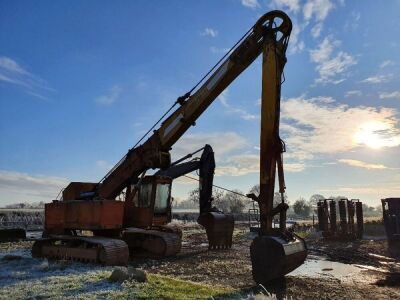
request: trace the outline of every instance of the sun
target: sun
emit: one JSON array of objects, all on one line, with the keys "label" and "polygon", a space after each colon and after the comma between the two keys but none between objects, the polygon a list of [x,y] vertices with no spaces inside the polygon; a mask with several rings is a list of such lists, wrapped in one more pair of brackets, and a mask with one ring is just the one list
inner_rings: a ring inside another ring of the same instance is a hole
[{"label": "sun", "polygon": [[383,147],[388,146],[388,142],[390,143],[385,136],[384,132],[390,129],[390,125],[383,122],[377,121],[372,121],[363,124],[360,126],[354,135],[354,140],[357,144],[364,145],[370,148],[375,149],[380,149]]}]

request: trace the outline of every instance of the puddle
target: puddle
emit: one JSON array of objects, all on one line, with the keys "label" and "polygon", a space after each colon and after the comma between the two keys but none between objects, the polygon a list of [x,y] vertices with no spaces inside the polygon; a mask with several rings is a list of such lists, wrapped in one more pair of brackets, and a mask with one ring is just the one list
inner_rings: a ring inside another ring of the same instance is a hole
[{"label": "puddle", "polygon": [[385,261],[396,261],[396,259],[391,257],[384,256],[372,253],[368,253],[369,256]]},{"label": "puddle", "polygon": [[309,255],[305,263],[295,270],[288,274],[294,276],[320,277],[328,277],[338,279],[342,281],[352,281],[353,278],[357,277],[362,270],[361,266],[329,261],[324,258]]},{"label": "puddle", "polygon": [[380,236],[364,235],[362,239],[362,240],[371,241],[382,241],[387,239],[387,237],[383,235],[381,236]]},{"label": "puddle", "polygon": [[26,237],[28,240],[32,239],[32,240],[41,238],[42,236],[42,231],[27,231],[26,233]]}]

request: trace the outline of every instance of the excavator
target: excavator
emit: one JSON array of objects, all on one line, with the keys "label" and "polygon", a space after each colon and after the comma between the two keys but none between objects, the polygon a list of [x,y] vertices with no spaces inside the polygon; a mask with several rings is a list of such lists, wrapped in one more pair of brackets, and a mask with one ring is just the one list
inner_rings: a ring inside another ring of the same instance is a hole
[{"label": "excavator", "polygon": [[[54,201],[45,206],[45,233],[46,237],[34,243],[32,250],[33,256],[95,261],[105,264],[126,264],[129,256],[129,244],[135,246],[137,242],[142,249],[150,249],[155,254],[163,256],[176,254],[180,248],[180,233],[167,224],[170,218],[167,212],[170,199],[171,177],[161,175],[163,171],[171,167],[170,151],[174,145],[228,86],[262,54],[262,78],[260,156],[260,196],[248,195],[259,204],[260,212],[260,229],[257,237],[253,240],[250,249],[254,280],[259,283],[282,277],[302,264],[306,258],[307,250],[305,242],[300,238],[286,229],[286,213],[288,206],[284,201],[285,186],[283,168],[282,154],[285,150],[285,145],[279,136],[280,102],[280,93],[287,48],[292,27],[291,19],[283,11],[272,11],[263,15],[191,90],[177,99],[171,107],[105,176],[98,183],[71,182],[63,192],[62,201]],[[230,217],[211,210],[208,204],[198,221],[205,226],[207,232],[217,237],[225,234],[223,228]],[[283,201],[277,207],[273,207],[273,201],[276,172],[278,170],[279,186]],[[274,216],[279,215],[281,228],[271,228]],[[149,177],[144,175],[151,169],[161,170],[159,174]],[[78,234],[82,231],[91,231],[93,236],[83,236]],[[122,194],[125,201],[116,201]],[[230,246],[229,236],[226,240]]]},{"label": "excavator", "polygon": [[[102,231],[98,229],[92,229],[95,236],[108,235],[121,239],[127,244],[130,256],[143,256],[157,258],[176,254],[180,251],[182,233],[179,228],[165,225],[170,222],[172,213],[171,208],[172,199],[171,194],[173,180],[194,171],[199,171],[199,213],[198,223],[205,228],[209,243],[209,249],[226,249],[231,248],[234,225],[233,215],[225,214],[212,205],[212,193],[215,164],[214,152],[211,146],[207,144],[205,146],[187,155],[172,163],[169,168],[157,171],[155,174],[143,177],[135,188],[139,190],[133,197],[134,206],[133,211],[142,208],[141,215],[152,212],[147,218],[154,217],[152,226],[141,225],[136,222],[129,225],[130,216],[128,212],[125,218],[127,227],[120,231]],[[106,256],[108,249],[100,244],[106,242],[116,244],[122,244],[117,241],[96,238],[97,246],[94,248],[87,245],[90,238],[83,236],[72,238],[68,236],[54,235],[58,233],[67,233],[76,235],[76,225],[68,224],[65,220],[55,226],[52,220],[58,210],[64,210],[64,214],[70,213],[69,208],[64,207],[60,209],[58,200],[46,206],[45,211],[50,216],[45,219],[45,229],[44,236],[51,237],[37,241],[32,249],[35,257],[47,257],[59,259],[64,258],[81,261],[100,262],[106,264],[127,264],[126,250],[121,253],[125,254],[118,261]],[[68,196],[70,188],[76,184],[72,182],[63,192],[63,199]],[[201,158],[195,157],[189,161],[185,161],[202,151]],[[81,252],[77,253],[71,248],[79,246]],[[165,193],[165,197],[156,196],[161,193]],[[155,221],[154,216],[158,217]]]}]

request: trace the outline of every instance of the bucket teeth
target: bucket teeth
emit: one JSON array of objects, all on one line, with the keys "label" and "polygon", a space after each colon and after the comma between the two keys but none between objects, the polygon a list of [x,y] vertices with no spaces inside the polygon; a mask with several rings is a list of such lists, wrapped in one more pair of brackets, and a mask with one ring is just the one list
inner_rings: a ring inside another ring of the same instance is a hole
[{"label": "bucket teeth", "polygon": [[227,244],[216,244],[210,243],[208,249],[211,250],[223,250],[230,249],[232,245],[231,243]]}]

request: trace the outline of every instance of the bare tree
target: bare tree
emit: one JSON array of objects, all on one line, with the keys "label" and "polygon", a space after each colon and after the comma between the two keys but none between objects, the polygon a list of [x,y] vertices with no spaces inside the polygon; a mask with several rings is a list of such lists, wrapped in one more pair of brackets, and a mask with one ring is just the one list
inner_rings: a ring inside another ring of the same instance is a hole
[{"label": "bare tree", "polygon": [[308,202],[310,206],[316,206],[319,200],[323,200],[326,199],[323,195],[317,194],[315,194],[311,196]]},{"label": "bare tree", "polygon": [[[249,191],[249,195],[250,194],[252,193],[258,197],[260,193],[260,186],[259,184],[255,184]],[[274,194],[274,198],[273,203],[274,203],[274,207],[278,205],[278,204],[282,202],[281,198],[281,194],[279,192],[275,192]],[[284,199],[285,203],[288,203],[288,199],[286,194],[284,194]]]},{"label": "bare tree", "polygon": [[199,202],[199,188],[196,188],[192,190],[189,193],[187,201],[188,200],[192,202],[197,205]]}]

